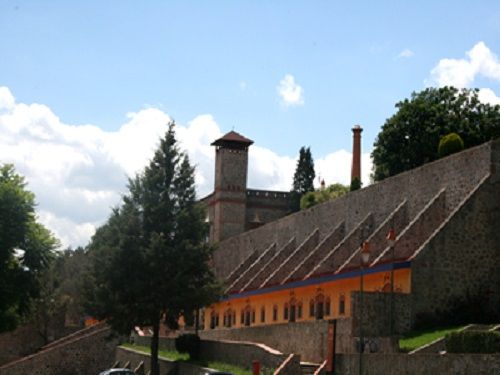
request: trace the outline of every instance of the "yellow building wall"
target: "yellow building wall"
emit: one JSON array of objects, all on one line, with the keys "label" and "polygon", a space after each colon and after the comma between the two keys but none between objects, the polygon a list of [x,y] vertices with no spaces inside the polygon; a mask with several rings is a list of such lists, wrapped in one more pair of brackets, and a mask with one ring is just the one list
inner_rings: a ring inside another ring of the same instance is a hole
[{"label": "yellow building wall", "polygon": [[[290,305],[291,300],[295,299],[295,321],[302,321],[315,320],[317,316],[310,316],[310,302],[315,300],[319,295],[323,295],[323,312],[329,300],[330,310],[324,314],[324,319],[330,319],[350,316],[350,292],[360,290],[360,276],[347,279],[343,279],[306,286],[265,293],[241,298],[233,298],[214,304],[204,311],[204,329],[210,329],[212,321],[218,315],[218,324],[215,328],[224,328],[224,314],[230,311],[231,319],[231,327],[236,328],[246,326],[242,320],[242,313],[244,318],[245,311],[249,311],[250,317],[250,325],[255,326],[284,323],[290,320],[285,318],[285,304]],[[363,276],[364,291],[390,292],[390,270]],[[402,268],[394,271],[394,291],[401,293],[410,293],[411,268]],[[340,310],[340,300],[344,298],[344,314]],[[302,304],[302,313],[300,318],[298,315],[298,305]],[[265,320],[261,322],[261,309],[265,310]],[[273,320],[273,310],[277,306],[277,317]],[[290,306],[287,312],[290,318]],[[254,320],[251,318],[254,311]]]}]

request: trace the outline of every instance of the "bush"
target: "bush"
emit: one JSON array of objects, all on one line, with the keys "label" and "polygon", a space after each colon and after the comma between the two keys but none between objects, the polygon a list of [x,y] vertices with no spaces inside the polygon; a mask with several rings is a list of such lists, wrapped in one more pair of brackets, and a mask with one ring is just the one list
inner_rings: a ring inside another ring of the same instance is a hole
[{"label": "bush", "polygon": [[360,189],[362,185],[360,179],[356,178],[354,178],[351,182],[350,187],[350,191],[355,191]]},{"label": "bush", "polygon": [[461,331],[459,332],[453,332],[446,335],[445,340],[446,351],[450,353],[500,353],[500,333],[495,331]]},{"label": "bush", "polygon": [[176,350],[181,353],[188,353],[191,359],[195,359],[199,358],[200,348],[200,337],[195,334],[184,334],[179,336],[175,340]]},{"label": "bush", "polygon": [[461,137],[456,133],[450,133],[447,135],[443,136],[440,140],[438,148],[438,153],[440,158],[447,156],[460,151],[464,149],[464,143]]}]

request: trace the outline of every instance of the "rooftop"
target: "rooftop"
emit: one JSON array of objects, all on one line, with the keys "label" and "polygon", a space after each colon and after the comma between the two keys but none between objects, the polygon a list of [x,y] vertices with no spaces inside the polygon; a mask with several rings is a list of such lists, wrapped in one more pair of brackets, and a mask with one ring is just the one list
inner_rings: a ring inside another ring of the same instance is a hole
[{"label": "rooftop", "polygon": [[249,146],[254,143],[253,141],[249,139],[234,131],[231,131],[227,133],[222,137],[214,141],[211,145],[214,146],[221,146],[231,144],[240,144],[243,146]]}]

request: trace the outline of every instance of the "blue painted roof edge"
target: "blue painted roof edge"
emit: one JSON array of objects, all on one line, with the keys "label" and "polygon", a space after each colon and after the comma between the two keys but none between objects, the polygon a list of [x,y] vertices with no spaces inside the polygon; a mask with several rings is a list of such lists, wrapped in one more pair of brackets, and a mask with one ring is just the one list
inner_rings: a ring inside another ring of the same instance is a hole
[{"label": "blue painted roof edge", "polygon": [[[265,288],[246,291],[245,292],[232,294],[227,297],[220,300],[220,302],[228,301],[234,299],[242,298],[274,292],[284,290],[303,287],[312,285],[321,284],[328,282],[345,279],[357,277],[361,276],[361,269],[359,269],[337,274],[333,274],[302,280],[292,282],[281,285],[277,285]],[[363,275],[367,275],[386,271],[402,269],[411,267],[411,261],[405,261],[407,262],[391,263],[378,265],[374,267],[368,268],[363,270]],[[393,264],[395,268],[392,268]]]}]

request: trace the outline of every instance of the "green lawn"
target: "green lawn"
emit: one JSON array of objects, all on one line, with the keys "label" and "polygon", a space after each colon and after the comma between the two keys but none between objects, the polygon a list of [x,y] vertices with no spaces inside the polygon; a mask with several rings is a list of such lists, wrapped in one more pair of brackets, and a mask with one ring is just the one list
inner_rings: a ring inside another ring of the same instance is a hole
[{"label": "green lawn", "polygon": [[402,351],[408,352],[420,347],[446,335],[448,333],[458,330],[464,326],[454,326],[450,327],[440,328],[425,329],[416,331],[412,331],[408,333],[403,337],[399,341],[399,345]]},{"label": "green lawn", "polygon": [[[232,373],[236,375],[251,375],[252,371],[248,369],[243,368],[225,363],[213,361],[190,360],[189,355],[184,353],[180,353],[176,351],[159,350],[159,356],[166,359],[177,361],[183,361],[195,364],[201,366],[219,370],[220,371],[228,372]],[[131,344],[126,343],[121,346],[148,354],[150,354],[150,349],[149,347]],[[272,374],[274,371],[267,369],[261,369],[261,373],[265,375],[268,374]]]}]

